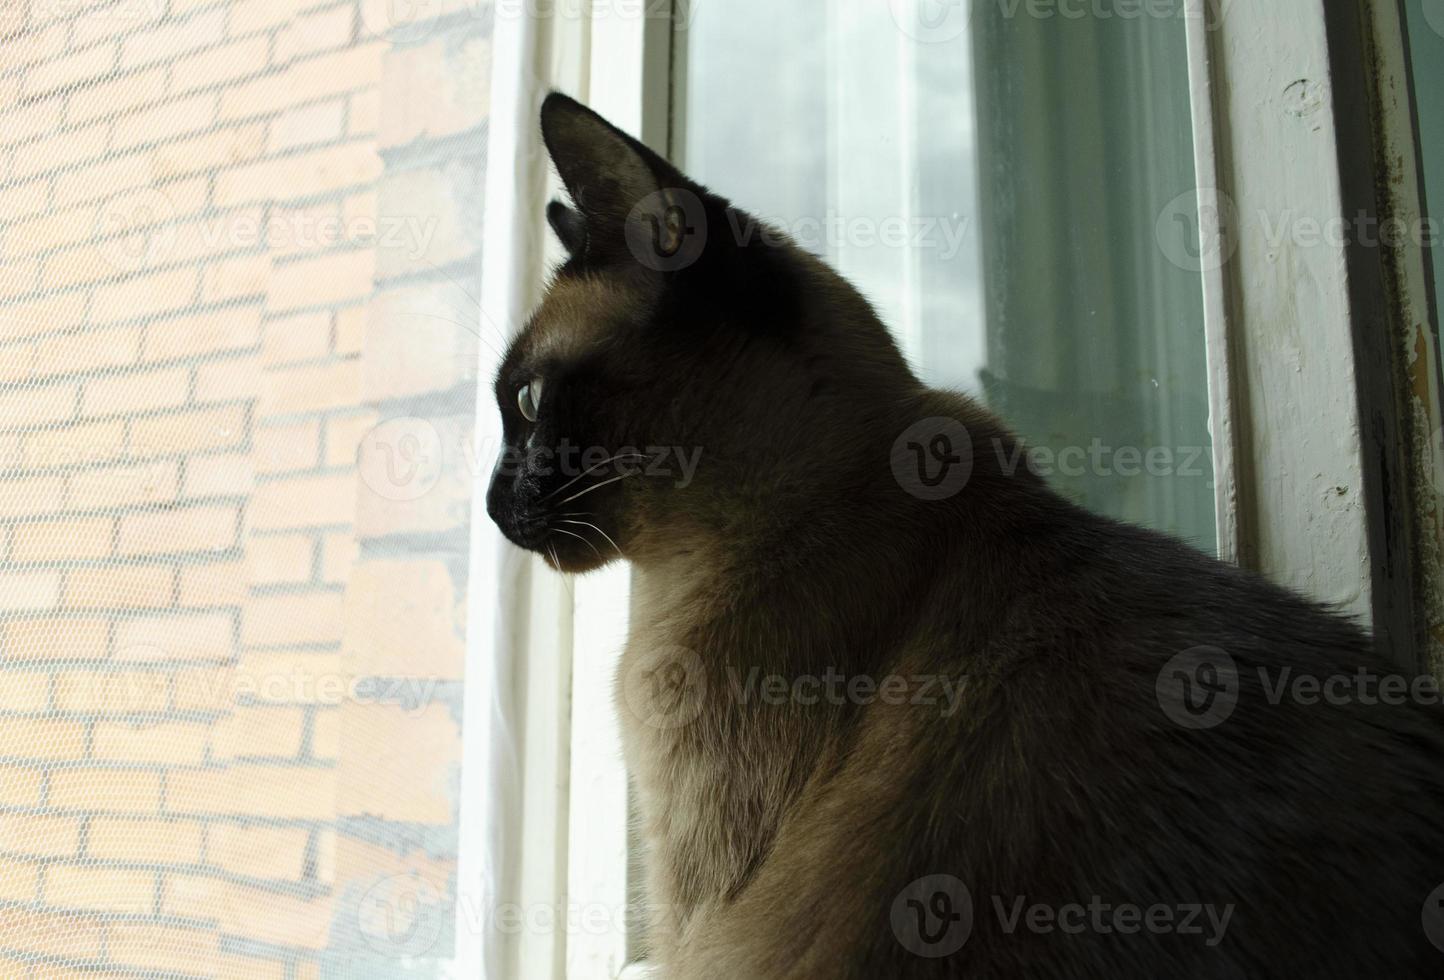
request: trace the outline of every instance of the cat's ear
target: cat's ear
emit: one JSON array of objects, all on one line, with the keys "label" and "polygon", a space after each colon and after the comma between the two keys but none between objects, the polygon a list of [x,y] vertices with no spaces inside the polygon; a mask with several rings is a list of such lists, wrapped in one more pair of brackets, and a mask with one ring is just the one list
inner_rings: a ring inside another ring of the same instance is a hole
[{"label": "cat's ear", "polygon": [[706,218],[701,191],[660,156],[573,99],[553,92],[540,109],[543,140],[576,209],[569,214],[553,205],[547,212],[552,227],[575,255],[580,247],[590,259],[624,258],[628,254],[650,268],[663,272],[681,268],[697,259],[704,243]]},{"label": "cat's ear", "polygon": [[585,220],[582,214],[558,200],[552,200],[546,209],[547,217],[550,226],[570,255],[577,256],[583,253],[586,242],[586,231]]}]

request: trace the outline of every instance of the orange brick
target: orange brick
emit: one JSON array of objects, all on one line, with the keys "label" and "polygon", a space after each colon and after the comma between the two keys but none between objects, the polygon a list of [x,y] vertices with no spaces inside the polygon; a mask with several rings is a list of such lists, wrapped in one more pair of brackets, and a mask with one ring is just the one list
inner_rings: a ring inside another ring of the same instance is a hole
[{"label": "orange brick", "polygon": [[218,83],[230,81],[263,71],[269,63],[270,37],[258,36],[233,42],[179,59],[173,63],[175,90],[179,92],[210,87]]},{"label": "orange brick", "polygon": [[250,518],[252,527],[258,530],[274,530],[304,527],[346,525],[353,523],[356,515],[357,482],[353,474],[344,473],[336,475],[305,476],[274,480],[260,484],[253,497]]},{"label": "orange brick", "polygon": [[130,149],[145,144],[156,143],[191,134],[208,128],[214,120],[218,96],[208,93],[197,95],[164,103],[153,108],[135,112],[128,116],[121,125],[117,125],[113,138],[113,147],[118,150]]},{"label": "orange brick", "polygon": [[334,760],[340,755],[340,729],[341,713],[338,706],[319,709],[314,714],[310,751],[313,758],[320,760]]},{"label": "orange brick", "polygon": [[11,860],[0,862],[0,899],[6,902],[27,903],[38,900],[39,894],[39,865]]},{"label": "orange brick", "polygon": [[190,452],[214,449],[234,448],[244,444],[247,432],[245,410],[243,406],[230,406],[134,420],[132,427],[133,444],[150,452]]},{"label": "orange brick", "polygon": [[66,573],[65,605],[72,608],[119,609],[135,608],[160,609],[172,606],[175,588],[175,570],[167,566],[141,565],[74,568]]},{"label": "orange brick", "polygon": [[121,520],[116,550],[123,554],[153,554],[198,551],[218,551],[231,548],[236,544],[237,508],[228,506],[208,506],[156,513],[126,514]]},{"label": "orange brick", "polygon": [[341,97],[330,101],[288,109],[273,122],[268,145],[269,152],[274,154],[322,143],[334,142],[344,135],[346,100]]},{"label": "orange brick", "polygon": [[35,857],[67,857],[75,855],[78,850],[81,825],[79,818],[69,817],[14,814],[0,814],[0,850]]},{"label": "orange brick", "polygon": [[[82,415],[105,415],[121,413],[136,413],[179,406],[187,400],[191,372],[183,368],[93,379],[86,384],[82,400]],[[138,336],[135,349],[138,353]]]},{"label": "orange brick", "polygon": [[160,713],[167,710],[170,700],[170,678],[165,672],[113,669],[85,671],[69,671],[57,675],[55,681],[55,703],[57,709],[66,712],[108,714]]},{"label": "orange brick", "polygon": [[37,479],[0,481],[0,517],[30,516],[51,513],[59,510],[64,492],[64,481],[58,477]]},{"label": "orange brick", "polygon": [[347,46],[352,42],[355,29],[356,13],[354,4],[343,5],[297,17],[278,32],[276,42],[276,63],[285,63],[297,58]]},{"label": "orange brick", "polygon": [[314,420],[283,426],[263,426],[256,430],[253,455],[257,472],[268,474],[315,468],[319,459],[319,423]]},{"label": "orange brick", "polygon": [[0,394],[0,428],[9,428],[55,422],[73,417],[78,385],[71,383],[32,389],[16,390]]},{"label": "orange brick", "polygon": [[25,177],[44,172],[63,169],[83,161],[98,157],[106,151],[108,125],[99,124],[87,128],[36,140],[19,146],[14,152],[11,173],[13,177]]},{"label": "orange brick", "polygon": [[111,462],[124,457],[126,452],[124,419],[67,426],[28,433],[23,440],[23,456],[25,465],[35,467],[67,467]]},{"label": "orange brick", "polygon": [[234,165],[257,159],[264,153],[266,145],[266,127],[262,122],[220,129],[197,137],[165,143],[150,151],[148,165],[158,179],[162,179]]},{"label": "orange brick", "polygon": [[342,596],[334,592],[312,594],[254,597],[244,610],[242,626],[242,642],[249,646],[337,643],[341,638]]},{"label": "orange brick", "polygon": [[259,703],[270,705],[313,704],[332,705],[338,704],[350,695],[350,676],[342,671],[341,654],[291,650],[271,652],[248,650],[238,662],[234,676],[234,691]]},{"label": "orange brick", "polygon": [[14,223],[10,228],[5,241],[6,255],[15,256],[35,254],[84,240],[95,234],[97,214],[95,207],[48,211],[41,216]]},{"label": "orange brick", "polygon": [[5,944],[10,950],[74,958],[94,958],[101,955],[105,933],[103,922],[93,917],[12,907],[0,910],[0,935],[5,935]]},{"label": "orange brick", "polygon": [[202,298],[204,302],[215,303],[247,297],[258,297],[265,295],[271,272],[271,256],[264,254],[249,255],[208,264],[204,269],[202,287]]},{"label": "orange brick", "polygon": [[[216,728],[215,749],[217,761],[229,761],[241,758],[255,759],[262,758],[294,759],[300,754],[305,728],[305,708],[268,705],[263,707],[250,707],[238,708],[218,720]],[[249,689],[237,688],[238,692]],[[225,707],[219,704],[216,709]]]},{"label": "orange brick", "polygon": [[0,220],[11,221],[36,213],[47,207],[49,200],[51,182],[47,179],[39,179],[19,184],[7,184],[4,188],[0,188]]},{"label": "orange brick", "polygon": [[476,305],[467,301],[464,288],[454,283],[396,289],[379,294],[373,301],[367,325],[364,390],[367,401],[382,401],[447,390],[474,377],[475,353],[479,335],[492,328],[482,326]]},{"label": "orange brick", "polygon": [[242,454],[195,457],[186,462],[185,493],[186,497],[242,496],[250,494],[253,487],[253,473],[250,457]]},{"label": "orange brick", "polygon": [[96,660],[105,658],[108,654],[109,626],[105,620],[51,615],[11,620],[2,624],[4,658],[10,662],[40,660]]},{"label": "orange brick", "polygon": [[[69,24],[56,24],[38,32],[34,31],[22,36],[6,38],[6,63],[8,67],[15,67],[53,58],[66,49],[69,30]],[[12,10],[19,5],[13,5]]]},{"label": "orange brick", "polygon": [[18,261],[7,261],[0,265],[0,299],[7,300],[31,293],[38,287],[39,263],[33,260],[20,260]]},{"label": "orange brick", "polygon": [[483,125],[490,113],[490,81],[492,58],[489,38],[471,37],[457,45],[450,38],[437,38],[425,44],[393,49],[388,58],[382,88],[381,147],[395,147],[421,139],[434,139],[459,133]]},{"label": "orange brick", "polygon": [[465,654],[464,596],[443,561],[420,560],[368,561],[356,564],[346,593],[345,652],[352,658],[349,665],[358,675],[461,679]]},{"label": "orange brick", "polygon": [[102,117],[122,114],[147,103],[158,101],[164,96],[166,88],[166,72],[163,67],[129,74],[108,82],[93,86],[73,94],[69,102],[67,119],[72,125]]},{"label": "orange brick", "polygon": [[234,669],[231,665],[200,668],[187,668],[177,671],[174,677],[174,703],[177,711],[230,712],[235,702],[234,691]]},{"label": "orange brick", "polygon": [[210,725],[186,723],[150,723],[134,725],[114,722],[99,722],[94,727],[92,749],[94,757],[102,760],[173,765],[199,765],[205,760],[212,731]]},{"label": "orange brick", "polygon": [[0,611],[29,610],[51,608],[58,603],[60,584],[60,571],[13,572],[0,573]]},{"label": "orange brick", "polygon": [[97,289],[93,302],[93,308],[105,320],[136,319],[182,308],[192,303],[197,283],[197,273],[191,269],[178,269],[143,276]]},{"label": "orange brick", "polygon": [[[167,808],[178,813],[239,815],[308,820],[327,820],[335,817],[335,771],[330,769],[291,768],[279,769],[273,765],[233,766],[224,769],[178,770],[168,775]],[[248,930],[241,930],[245,935],[255,935]]]},{"label": "orange brick", "polygon": [[244,566],[239,562],[228,562],[210,565],[182,567],[180,581],[180,605],[188,607],[207,607],[221,605],[237,606],[243,604],[249,595]]},{"label": "orange brick", "polygon": [[[6,671],[0,674],[0,707],[7,711],[28,712],[42,712],[48,709],[50,701],[50,677],[47,673]],[[3,731],[3,721],[0,721],[0,731]]]},{"label": "orange brick", "polygon": [[338,146],[251,164],[222,172],[217,178],[215,195],[217,206],[227,207],[268,200],[279,201],[293,200],[371,183],[381,173],[381,161],[373,145],[366,142],[353,142]]},{"label": "orange brick", "polygon": [[368,752],[356,757],[342,755],[338,780],[338,811],[344,815],[368,813],[389,820],[449,826],[457,816],[452,774],[460,762],[460,732],[448,706],[434,703],[417,710],[406,710],[398,706],[347,701],[341,707],[343,731],[365,732]]},{"label": "orange brick", "polygon": [[257,309],[237,308],[208,314],[174,319],[152,324],[148,327],[142,357],[148,361],[192,358],[211,353],[252,348],[259,344],[261,315]]},{"label": "orange brick", "polygon": [[138,356],[140,335],[136,327],[116,330],[77,332],[48,338],[39,343],[37,355],[37,371],[42,374],[79,372],[134,363]]},{"label": "orange brick", "polygon": [[[164,4],[154,0],[128,0],[117,5],[103,6],[98,10],[86,11],[74,21],[72,41],[72,48],[79,48],[120,35],[134,33],[159,20],[165,12]],[[93,2],[88,6],[101,6]]]},{"label": "orange brick", "polygon": [[0,723],[7,755],[37,759],[60,760],[76,760],[85,757],[85,725],[75,721],[39,718],[11,717]]},{"label": "orange brick", "polygon": [[86,296],[82,294],[64,294],[35,300],[5,305],[0,311],[0,337],[7,339],[32,336],[67,329],[84,321]]},{"label": "orange brick", "polygon": [[14,529],[9,557],[13,561],[49,561],[65,559],[93,559],[105,557],[110,553],[113,522],[110,518],[78,518],[19,525]]},{"label": "orange brick", "polygon": [[169,973],[178,972],[194,975],[213,975],[219,955],[220,936],[212,929],[185,929],[141,923],[119,922],[110,926],[107,949],[111,960],[130,966]]},{"label": "orange brick", "polygon": [[362,304],[338,310],[336,314],[335,339],[335,353],[340,354],[357,354],[362,351],[366,330],[368,315],[368,308]]},{"label": "orange brick", "polygon": [[49,904],[57,907],[137,914],[150,914],[154,911],[155,876],[153,872],[86,865],[56,865],[48,870],[46,878],[46,897]]},{"label": "orange brick", "polygon": [[211,830],[208,863],[233,874],[259,878],[298,880],[302,877],[310,833],[304,829],[262,827],[216,824]]},{"label": "orange brick", "polygon": [[267,365],[277,365],[321,358],[329,353],[331,340],[332,318],[329,310],[295,315],[271,320],[264,325],[262,345],[262,362]]},{"label": "orange brick", "polygon": [[63,114],[63,100],[58,97],[40,102],[34,102],[0,115],[0,121],[4,134],[0,141],[6,144],[21,144],[52,133],[60,127]]},{"label": "orange brick", "polygon": [[186,262],[198,259],[208,259],[231,252],[254,249],[264,241],[262,233],[263,211],[258,205],[225,212],[178,225],[174,244],[170,252],[170,260],[177,262]]},{"label": "orange brick", "polygon": [[117,661],[154,663],[170,660],[227,660],[233,655],[232,618],[228,613],[207,613],[178,616],[137,618],[120,621],[115,628],[115,657]]},{"label": "orange brick", "polygon": [[193,864],[201,861],[204,828],[200,824],[175,818],[163,820],[141,820],[98,817],[90,822],[87,841],[87,854],[105,860],[173,864]]},{"label": "orange brick", "polygon": [[247,356],[202,364],[196,369],[195,400],[200,404],[248,399],[254,399],[260,388],[261,371],[259,358]]},{"label": "orange brick", "polygon": [[382,103],[379,89],[357,92],[351,96],[348,116],[349,122],[348,134],[354,137],[359,136],[375,135],[379,129]]},{"label": "orange brick", "polygon": [[273,369],[263,374],[258,409],[264,415],[281,415],[333,410],[357,405],[361,398],[361,360],[347,359],[312,365]]},{"label": "orange brick", "polygon": [[137,188],[152,183],[153,173],[149,160],[143,154],[133,154],[65,170],[55,178],[54,203],[59,206],[107,198],[120,191]]},{"label": "orange brick", "polygon": [[268,310],[285,311],[321,305],[333,306],[370,296],[373,288],[377,255],[370,248],[339,252],[315,258],[286,263],[277,267],[271,280],[267,300]]},{"label": "orange brick", "polygon": [[107,44],[89,48],[68,56],[50,58],[27,72],[24,87],[25,96],[31,97],[59,90],[108,73],[115,66],[117,50],[115,44]]},{"label": "orange brick", "polygon": [[251,582],[256,585],[294,584],[309,581],[311,577],[315,546],[312,537],[301,535],[289,535],[273,536],[251,536],[247,541],[246,552],[247,571]]},{"label": "orange brick", "polygon": [[361,442],[377,425],[377,416],[373,411],[358,414],[342,416],[333,416],[327,419],[325,465],[329,467],[350,467],[356,465],[358,449]]},{"label": "orange brick", "polygon": [[0,805],[15,807],[34,807],[40,805],[46,774],[43,769],[36,767],[7,766],[0,766]]},{"label": "orange brick", "polygon": [[303,0],[240,0],[232,3],[232,19],[229,28],[232,37],[269,29],[288,22],[300,9],[308,4]]},{"label": "orange brick", "polygon": [[49,807],[65,810],[78,809],[94,813],[125,813],[146,814],[158,812],[160,802],[160,776],[155,772],[108,768],[100,769],[66,768],[51,772],[48,799]]},{"label": "orange brick", "polygon": [[216,980],[288,980],[291,976],[286,963],[273,960],[264,960],[240,954],[222,954],[217,965]]},{"label": "orange brick", "polygon": [[347,532],[325,534],[322,555],[322,580],[329,584],[343,584],[348,582],[359,553],[359,545],[352,534]]},{"label": "orange brick", "polygon": [[68,504],[73,509],[95,509],[140,504],[167,503],[177,498],[179,465],[173,461],[160,460],[146,463],[79,472],[70,477]]},{"label": "orange brick", "polygon": [[169,62],[187,53],[219,43],[224,37],[227,10],[217,9],[175,23],[167,24],[148,31],[133,34],[123,41],[119,60],[123,67],[130,68],[162,62]]}]

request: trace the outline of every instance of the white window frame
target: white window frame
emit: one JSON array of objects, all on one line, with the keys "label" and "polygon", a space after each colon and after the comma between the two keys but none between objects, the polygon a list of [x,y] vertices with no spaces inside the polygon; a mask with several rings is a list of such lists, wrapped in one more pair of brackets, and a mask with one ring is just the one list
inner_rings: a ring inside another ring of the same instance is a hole
[{"label": "white window frame", "polygon": [[[1444,458],[1428,439],[1442,422],[1440,380],[1431,369],[1412,419],[1399,420],[1390,400],[1404,379],[1388,345],[1362,343],[1359,331],[1382,315],[1395,344],[1415,341],[1414,324],[1430,322],[1427,253],[1408,244],[1394,254],[1395,282],[1378,277],[1379,255],[1325,244],[1292,253],[1294,278],[1281,281],[1269,252],[1267,220],[1285,213],[1326,218],[1350,213],[1373,178],[1373,158],[1339,149],[1377,138],[1405,167],[1390,205],[1405,220],[1420,216],[1420,199],[1403,33],[1395,0],[1369,0],[1357,26],[1319,0],[1230,3],[1219,20],[1216,0],[1189,0],[1188,41],[1200,207],[1226,220],[1200,222],[1202,255],[1220,257],[1204,271],[1203,288],[1220,554],[1354,614],[1390,641],[1405,641],[1422,595],[1441,603],[1438,572],[1419,567],[1386,515],[1441,498]],[[645,965],[630,964],[621,915],[630,902],[626,787],[612,698],[613,678],[625,634],[629,579],[624,567],[568,582],[507,548],[480,510],[473,521],[472,619],[466,693],[467,732],[456,978],[484,976],[572,980],[645,977]],[[514,332],[537,299],[545,271],[558,256],[539,216],[557,189],[536,135],[539,99],[552,86],[571,93],[662,152],[672,148],[684,114],[685,52],[675,24],[656,16],[656,1],[598,0],[592,5],[555,5],[587,15],[497,16],[493,42],[495,66],[482,304],[487,323]],[[478,930],[479,915],[511,904],[533,917],[539,910],[601,916],[605,926]],[[1370,73],[1385,115],[1381,132],[1334,110],[1357,102]],[[495,452],[500,436],[485,385],[479,403],[478,459]],[[1387,467],[1395,496],[1385,500],[1377,475]],[[1423,668],[1427,655],[1416,648],[1400,666]],[[1367,31],[1380,63],[1363,64]],[[485,353],[480,376],[492,377],[496,354]],[[690,0],[670,0],[683,26]]]}]

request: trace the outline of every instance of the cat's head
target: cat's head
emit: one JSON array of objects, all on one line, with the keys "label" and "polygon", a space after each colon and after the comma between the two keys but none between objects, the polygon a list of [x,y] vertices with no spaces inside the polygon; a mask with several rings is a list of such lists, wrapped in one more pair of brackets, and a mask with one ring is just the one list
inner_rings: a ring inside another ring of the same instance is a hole
[{"label": "cat's head", "polygon": [[568,571],[585,571],[621,555],[632,557],[698,530],[744,519],[749,509],[824,485],[856,454],[878,403],[917,383],[865,299],[822,263],[687,177],[659,156],[568,97],[553,94],[541,111],[542,137],[573,203],[551,202],[546,217],[568,252],[538,309],[509,347],[494,383],[506,441],[488,493],[488,512],[509,539]]}]

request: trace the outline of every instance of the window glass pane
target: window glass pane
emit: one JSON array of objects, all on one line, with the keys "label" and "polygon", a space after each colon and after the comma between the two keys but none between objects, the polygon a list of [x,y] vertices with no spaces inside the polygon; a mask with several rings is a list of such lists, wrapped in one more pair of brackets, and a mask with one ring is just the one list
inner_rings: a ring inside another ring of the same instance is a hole
[{"label": "window glass pane", "polygon": [[1182,9],[1130,4],[1115,17],[1096,5],[1083,17],[1031,17],[1027,5],[906,3],[734,0],[726,6],[696,4],[686,35],[683,127],[674,147],[693,176],[790,231],[801,244],[829,259],[871,298],[925,380],[982,397],[1028,439],[1035,464],[1062,492],[1096,510],[1174,532],[1210,551],[1216,546],[1195,181]]}]

